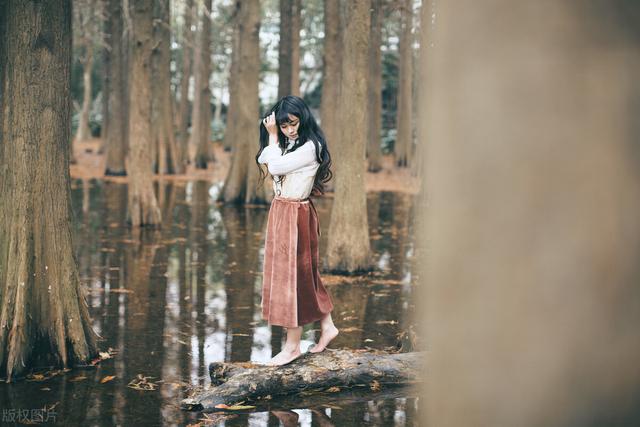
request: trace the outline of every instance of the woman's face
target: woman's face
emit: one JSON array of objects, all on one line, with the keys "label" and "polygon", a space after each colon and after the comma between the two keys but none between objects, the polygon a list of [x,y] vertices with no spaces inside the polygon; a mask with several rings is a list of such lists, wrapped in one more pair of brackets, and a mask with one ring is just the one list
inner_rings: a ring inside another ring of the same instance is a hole
[{"label": "woman's face", "polygon": [[300,122],[299,118],[296,115],[288,114],[289,121],[287,122],[280,123],[279,127],[281,131],[287,138],[295,140],[298,136],[298,130]]}]

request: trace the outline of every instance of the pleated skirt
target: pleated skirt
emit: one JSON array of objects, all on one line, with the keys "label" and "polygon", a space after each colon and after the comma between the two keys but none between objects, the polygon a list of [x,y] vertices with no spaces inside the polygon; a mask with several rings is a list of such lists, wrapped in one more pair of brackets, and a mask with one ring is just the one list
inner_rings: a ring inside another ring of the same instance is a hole
[{"label": "pleated skirt", "polygon": [[320,319],[334,308],[332,299],[322,283],[319,272],[319,224],[316,210],[310,199],[300,201],[275,197],[272,202],[269,212],[265,245],[262,296],[262,317],[271,325],[287,327],[297,327]]}]

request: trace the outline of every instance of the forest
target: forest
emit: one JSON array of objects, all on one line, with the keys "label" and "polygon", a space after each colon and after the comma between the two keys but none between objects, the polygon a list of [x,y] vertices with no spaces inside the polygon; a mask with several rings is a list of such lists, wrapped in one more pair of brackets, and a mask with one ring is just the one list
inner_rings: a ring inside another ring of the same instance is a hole
[{"label": "forest", "polygon": [[[332,177],[323,195],[314,199],[321,230],[319,237],[322,279],[336,302],[332,315],[341,332],[330,347],[395,353],[417,351],[411,297],[415,284],[412,209],[420,187],[421,164],[416,111],[419,101],[421,40],[426,11],[419,0],[341,0],[58,0],[44,2],[8,1],[0,8],[1,104],[0,196],[2,200],[0,227],[0,324],[0,377],[16,385],[1,391],[10,408],[38,408],[64,422],[85,423],[115,417],[118,424],[212,424],[180,409],[180,401],[208,387],[207,365],[213,362],[266,362],[285,347],[286,329],[260,319],[261,270],[268,211],[274,197],[271,178],[261,180],[257,160],[260,121],[272,105],[286,95],[298,96],[306,103],[322,129],[331,154]],[[288,425],[299,418],[340,425],[358,425],[358,418],[372,416],[387,424],[400,409],[411,425],[416,419],[418,397],[412,389],[385,389],[376,396],[374,410],[366,392],[330,390],[325,398],[307,398],[299,414],[284,404],[217,415],[219,420],[282,422]],[[301,347],[310,348],[321,331],[311,323],[303,328]],[[338,409],[343,398],[353,400],[355,407]],[[103,407],[91,415],[77,405]],[[15,410],[11,421],[31,421]],[[36,393],[34,403],[20,397]],[[68,393],[83,397],[74,402]],[[55,394],[60,407],[47,394]]]},{"label": "forest", "polygon": [[640,3],[633,0],[555,0],[535,2],[501,0],[0,0],[0,400],[2,423],[141,426],[567,426],[640,425],[640,267],[640,150]]}]

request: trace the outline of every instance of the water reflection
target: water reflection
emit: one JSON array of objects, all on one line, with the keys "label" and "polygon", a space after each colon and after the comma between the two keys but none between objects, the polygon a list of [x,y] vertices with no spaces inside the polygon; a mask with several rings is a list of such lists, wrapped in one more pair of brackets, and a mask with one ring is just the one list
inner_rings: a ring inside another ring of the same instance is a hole
[{"label": "water reflection", "polygon": [[[281,349],[283,336],[281,327],[270,328],[260,317],[261,265],[267,209],[216,205],[217,187],[205,182],[157,183],[156,189],[164,220],[162,227],[134,232],[126,226],[127,189],[125,185],[95,181],[76,181],[72,189],[77,256],[82,280],[88,290],[88,300],[95,328],[103,338],[101,349],[113,348],[115,356],[94,370],[68,372],[43,382],[26,382],[0,387],[0,398],[6,408],[33,408],[56,404],[57,422],[72,425],[185,425],[196,422],[202,415],[179,410],[186,384],[208,384],[207,365],[214,361],[267,361]],[[335,303],[334,319],[341,332],[333,345],[352,348],[397,348],[400,334],[410,326],[406,322],[412,310],[412,196],[389,193],[373,193],[368,196],[369,226],[377,271],[366,277],[350,278],[323,276]],[[223,416],[217,425],[234,426],[256,425],[355,426],[363,425],[400,426],[417,424],[418,400],[407,390],[385,391],[375,395],[354,391],[314,402],[294,400],[258,412]],[[316,203],[322,226],[328,227],[332,199],[324,198]],[[302,348],[311,344],[319,332],[317,324],[306,326]],[[321,252],[326,246],[326,232],[321,235]],[[100,382],[106,376],[116,376],[112,381]]]}]

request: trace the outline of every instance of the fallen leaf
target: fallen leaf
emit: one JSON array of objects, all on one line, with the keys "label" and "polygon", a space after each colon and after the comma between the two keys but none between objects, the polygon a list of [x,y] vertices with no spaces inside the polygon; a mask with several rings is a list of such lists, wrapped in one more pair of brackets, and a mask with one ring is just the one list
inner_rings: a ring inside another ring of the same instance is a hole
[{"label": "fallen leaf", "polygon": [[254,409],[255,407],[256,406],[242,405],[234,405],[230,406],[225,404],[219,404],[214,406],[214,408],[218,409],[231,410],[241,410]]},{"label": "fallen leaf", "polygon": [[87,377],[85,376],[78,376],[69,380],[72,382],[74,382],[81,381],[87,379]]},{"label": "fallen leaf", "polygon": [[331,387],[325,390],[327,392],[333,393],[341,391],[340,390],[340,388],[336,386],[332,386],[334,387]]},{"label": "fallen leaf", "polygon": [[100,383],[102,383],[102,384],[112,380],[117,377],[115,376],[105,376],[105,377],[101,379]]}]

